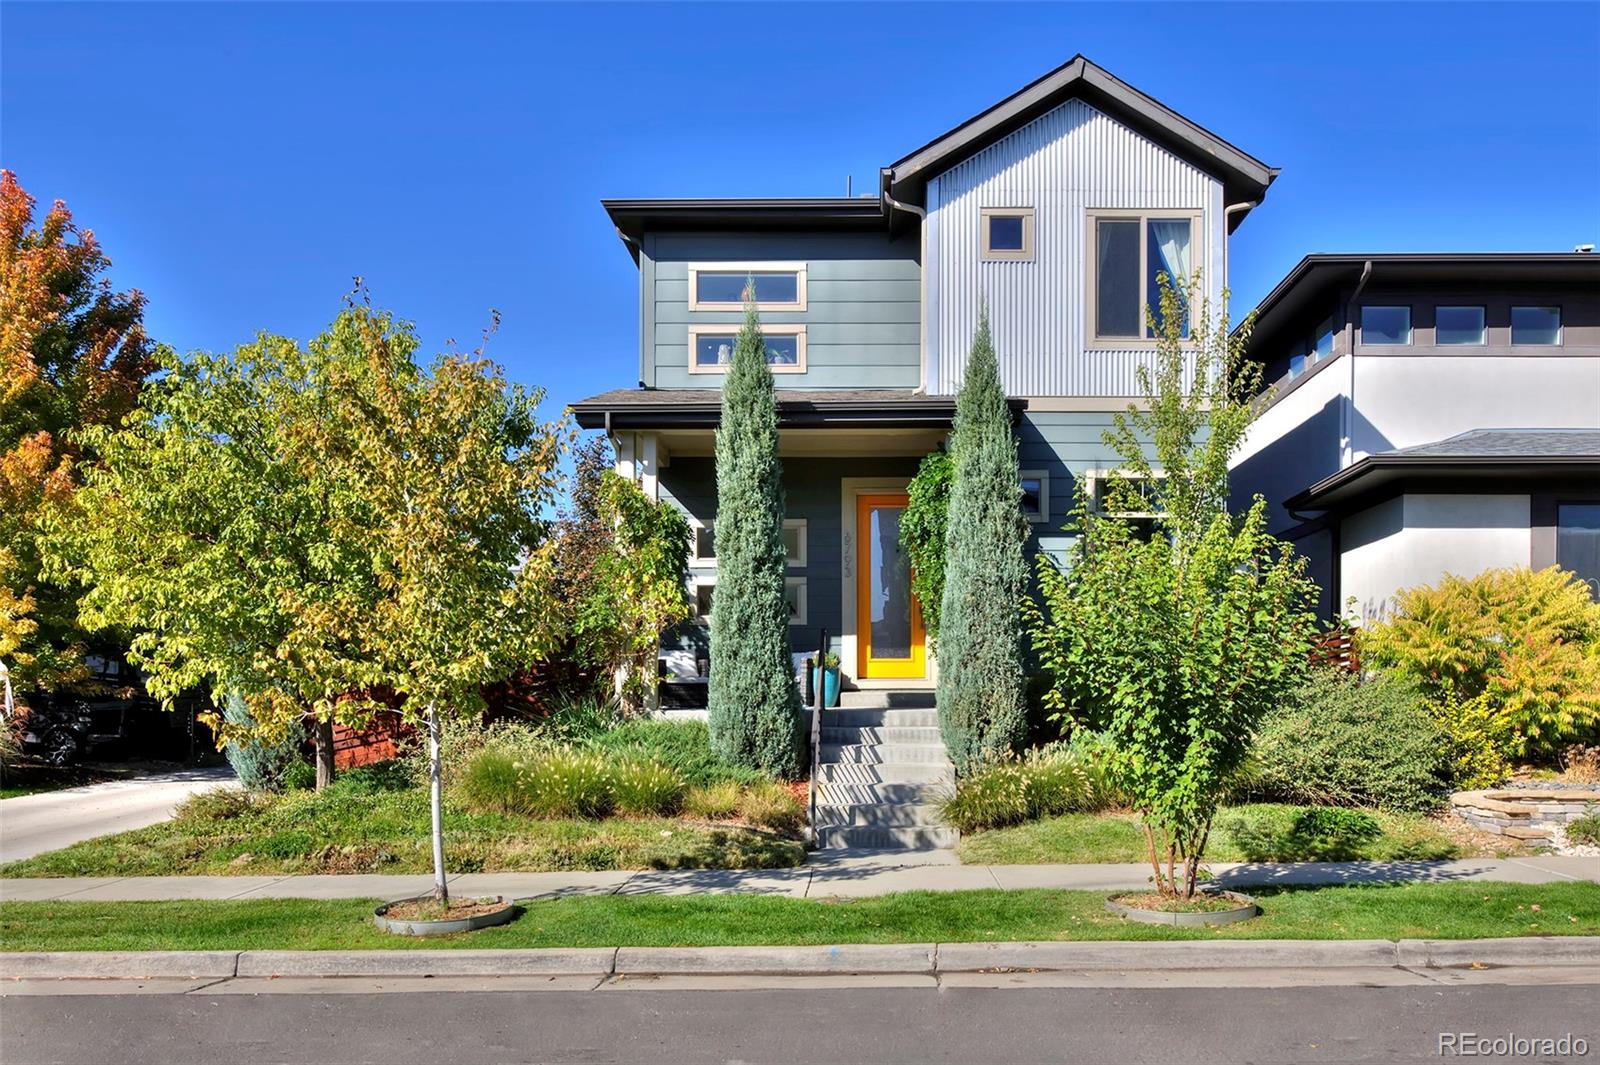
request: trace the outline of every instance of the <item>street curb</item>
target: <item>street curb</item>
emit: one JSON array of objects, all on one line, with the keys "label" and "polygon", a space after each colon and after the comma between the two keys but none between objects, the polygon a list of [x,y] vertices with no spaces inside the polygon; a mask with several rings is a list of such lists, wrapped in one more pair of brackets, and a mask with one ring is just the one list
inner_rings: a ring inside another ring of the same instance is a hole
[{"label": "street curb", "polygon": [[0,954],[0,979],[39,978],[78,979],[224,979],[236,976],[239,951],[196,951],[192,952],[33,952]]},{"label": "street curb", "polygon": [[1344,969],[1600,966],[1600,937],[1530,937],[1486,940],[1254,940],[1147,942],[1087,942],[1075,941],[699,948],[676,947],[491,950],[428,949],[345,951],[147,952],[0,952],[0,979],[205,979],[295,977],[455,977],[741,975],[937,974],[1002,970],[1104,972],[1203,970]]},{"label": "street curb", "polygon": [[517,950],[425,950],[307,951],[249,951],[239,954],[237,977],[504,976],[611,975],[617,948],[569,949],[556,948]]}]

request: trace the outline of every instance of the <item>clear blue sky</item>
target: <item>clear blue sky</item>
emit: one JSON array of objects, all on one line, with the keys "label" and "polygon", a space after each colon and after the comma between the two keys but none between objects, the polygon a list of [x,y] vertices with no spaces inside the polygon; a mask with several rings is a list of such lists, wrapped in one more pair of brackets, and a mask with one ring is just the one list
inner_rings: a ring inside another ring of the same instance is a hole
[{"label": "clear blue sky", "polygon": [[637,381],[637,273],[597,202],[607,196],[832,195],[875,188],[876,170],[1078,52],[1284,172],[1235,237],[1231,258],[1236,305],[1250,306],[1307,251],[1567,249],[1600,236],[1600,4],[958,6],[246,4],[8,4],[0,11],[0,158],[42,202],[62,196],[114,257],[114,282],[147,292],[151,333],[181,349],[233,347],[262,329],[308,337],[333,316],[353,274],[364,275],[379,302],[416,321],[428,345],[475,338],[493,306],[505,319],[490,352],[521,381],[545,386],[556,405]]}]

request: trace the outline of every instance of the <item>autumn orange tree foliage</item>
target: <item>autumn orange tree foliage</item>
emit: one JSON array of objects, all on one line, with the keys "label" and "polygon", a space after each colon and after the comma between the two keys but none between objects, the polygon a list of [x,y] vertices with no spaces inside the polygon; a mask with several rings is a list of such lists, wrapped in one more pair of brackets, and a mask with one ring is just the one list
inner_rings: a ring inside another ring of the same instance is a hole
[{"label": "autumn orange tree foliage", "polygon": [[35,223],[35,202],[10,171],[0,170],[0,654],[25,700],[28,693],[69,687],[85,680],[84,647],[76,622],[76,593],[40,579],[39,521],[45,506],[70,494],[78,483],[78,468],[85,457],[75,442],[77,431],[87,426],[117,423],[135,405],[142,382],[153,368],[151,345],[143,329],[144,296],[136,290],[116,292],[104,274],[110,263],[90,230],[79,228],[60,199]]}]

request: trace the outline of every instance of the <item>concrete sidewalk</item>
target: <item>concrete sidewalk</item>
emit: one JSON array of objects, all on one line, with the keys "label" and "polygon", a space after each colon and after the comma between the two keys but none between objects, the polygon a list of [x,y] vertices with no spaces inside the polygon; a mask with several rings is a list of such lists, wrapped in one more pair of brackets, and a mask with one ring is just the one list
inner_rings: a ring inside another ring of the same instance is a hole
[{"label": "concrete sidewalk", "polygon": [[[1014,865],[959,865],[945,852],[865,852],[817,857],[798,868],[769,870],[708,870],[460,874],[451,878],[452,891],[463,896],[506,895],[517,898],[548,898],[575,895],[663,895],[755,893],[793,897],[864,897],[911,890],[942,891],[1041,888],[1097,890],[1137,889],[1148,884],[1149,866],[1140,864]],[[397,899],[430,891],[431,876],[421,875],[199,876],[103,878],[15,878],[0,880],[0,901],[125,901],[189,899],[309,898],[318,899],[364,898]],[[1504,881],[1530,884],[1600,880],[1600,858],[1537,856],[1513,859],[1255,864],[1209,863],[1216,882],[1228,888],[1415,882]]]}]

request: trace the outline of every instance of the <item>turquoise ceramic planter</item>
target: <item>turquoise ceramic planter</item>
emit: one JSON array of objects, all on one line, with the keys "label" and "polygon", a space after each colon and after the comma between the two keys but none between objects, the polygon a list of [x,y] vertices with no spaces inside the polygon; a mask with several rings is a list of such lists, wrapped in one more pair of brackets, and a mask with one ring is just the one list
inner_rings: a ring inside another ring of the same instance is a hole
[{"label": "turquoise ceramic planter", "polygon": [[841,677],[840,670],[836,668],[814,670],[813,684],[822,688],[824,695],[824,706],[830,708],[837,707],[839,702]]}]

